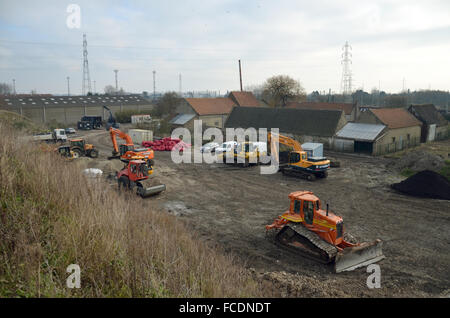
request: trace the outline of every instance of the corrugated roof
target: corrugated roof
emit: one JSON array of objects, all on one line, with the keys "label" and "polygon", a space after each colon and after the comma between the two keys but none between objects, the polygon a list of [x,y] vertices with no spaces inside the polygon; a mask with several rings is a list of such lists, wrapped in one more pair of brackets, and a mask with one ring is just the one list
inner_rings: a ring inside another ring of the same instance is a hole
[{"label": "corrugated roof", "polygon": [[195,117],[195,114],[179,114],[170,120],[170,122],[171,124],[182,125],[186,124],[188,122],[193,118]]},{"label": "corrugated roof", "polygon": [[277,108],[255,107],[234,107],[225,124],[226,128],[248,128],[252,127],[256,129],[263,128],[271,129],[272,128],[279,128],[280,132],[303,135],[331,137],[335,134],[340,120],[343,115],[343,111],[339,110],[320,110],[298,109]]},{"label": "corrugated roof", "polygon": [[195,112],[199,115],[216,115],[229,114],[235,105],[235,104],[231,99],[227,98],[186,98],[185,100],[191,105]]},{"label": "corrugated roof", "polygon": [[409,107],[409,111],[414,114],[417,118],[423,122],[428,125],[436,124],[438,126],[443,126],[448,125],[448,121],[437,111],[436,107],[432,104],[425,104],[421,105],[412,105]]},{"label": "corrugated roof", "polygon": [[419,120],[415,118],[412,114],[405,109],[401,108],[382,108],[378,109],[369,109],[383,124],[387,125],[390,129],[409,127],[416,126],[420,126],[423,124]]},{"label": "corrugated roof", "polygon": [[288,108],[307,109],[313,109],[334,110],[342,110],[344,111],[346,115],[350,115],[355,105],[351,103],[338,103],[316,102],[289,102],[286,107]]},{"label": "corrugated roof", "polygon": [[233,99],[233,100],[238,106],[247,107],[257,107],[261,106],[260,103],[253,94],[252,92],[240,91],[233,91],[229,94],[229,98]]},{"label": "corrugated roof", "polygon": [[347,123],[343,128],[336,133],[336,137],[361,141],[373,141],[377,139],[377,138],[383,131],[386,127],[385,125],[381,125],[360,123]]},{"label": "corrugated roof", "polygon": [[6,96],[2,97],[0,103],[7,107],[40,107],[44,106],[49,107],[76,106],[102,106],[125,105],[147,105],[151,104],[148,100],[136,95],[102,95],[80,96],[55,96],[32,95],[28,96]]}]

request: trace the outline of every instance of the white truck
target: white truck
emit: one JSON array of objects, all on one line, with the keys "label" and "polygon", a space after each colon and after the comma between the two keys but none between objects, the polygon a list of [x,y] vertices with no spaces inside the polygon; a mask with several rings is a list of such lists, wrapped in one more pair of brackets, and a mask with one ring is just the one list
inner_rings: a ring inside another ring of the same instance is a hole
[{"label": "white truck", "polygon": [[53,142],[63,142],[67,141],[67,136],[64,129],[54,129],[52,132],[46,133],[37,134],[33,135],[33,140],[36,141],[43,141],[48,143]]}]

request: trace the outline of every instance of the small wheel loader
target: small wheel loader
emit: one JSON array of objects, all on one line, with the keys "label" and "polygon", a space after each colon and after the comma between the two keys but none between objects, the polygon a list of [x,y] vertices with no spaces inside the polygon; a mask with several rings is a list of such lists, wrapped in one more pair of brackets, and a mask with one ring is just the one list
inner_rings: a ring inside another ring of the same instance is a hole
[{"label": "small wheel loader", "polygon": [[318,197],[309,191],[297,191],[289,194],[290,204],[289,210],[280,216],[270,225],[266,225],[266,231],[274,230],[278,230],[274,238],[276,243],[296,253],[323,263],[334,263],[336,273],[348,271],[377,262],[385,258],[382,252],[382,241],[378,239],[373,242],[356,243],[352,237],[347,233],[345,233],[344,224],[342,218],[329,211],[328,207],[324,210]]}]

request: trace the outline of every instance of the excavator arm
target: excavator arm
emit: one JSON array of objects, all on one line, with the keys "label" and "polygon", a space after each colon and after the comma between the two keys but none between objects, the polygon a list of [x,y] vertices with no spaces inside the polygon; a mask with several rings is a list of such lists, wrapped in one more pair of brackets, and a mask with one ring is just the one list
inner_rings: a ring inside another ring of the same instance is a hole
[{"label": "excavator arm", "polygon": [[[301,147],[300,143],[293,139],[282,135],[269,132],[268,135],[268,141],[270,145],[271,152],[273,152],[277,161],[279,162],[279,144],[281,144],[285,145],[289,147],[294,151],[299,152],[303,151],[302,147]],[[278,143],[273,139],[279,138],[278,139]]]},{"label": "excavator arm", "polygon": [[111,138],[113,145],[113,155],[115,156],[119,154],[119,150],[117,140],[116,136],[124,140],[127,145],[132,145],[133,143],[132,138],[127,134],[116,128],[110,127],[110,130],[109,128]]}]

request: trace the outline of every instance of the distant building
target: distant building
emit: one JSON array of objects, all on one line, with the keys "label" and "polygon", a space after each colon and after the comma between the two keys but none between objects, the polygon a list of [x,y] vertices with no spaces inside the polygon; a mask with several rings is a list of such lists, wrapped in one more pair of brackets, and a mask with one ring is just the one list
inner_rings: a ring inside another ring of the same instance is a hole
[{"label": "distant building", "polygon": [[408,111],[412,113],[416,118],[422,122],[421,138],[421,142],[426,142],[436,140],[440,140],[445,139],[449,137],[449,123],[444,117],[436,108],[433,104],[424,104],[422,105],[410,105]]},{"label": "distant building", "polygon": [[383,154],[401,150],[418,145],[420,141],[422,123],[418,120],[409,112],[405,109],[401,108],[380,108],[376,109],[368,109],[367,111],[361,112],[357,122],[375,125],[383,125],[387,126],[386,133],[377,142],[377,147],[373,151],[374,154]]},{"label": "distant building", "polygon": [[318,102],[289,102],[286,106],[286,108],[306,109],[327,110],[342,110],[345,114],[346,120],[350,122],[355,121],[358,115],[357,112],[357,107],[356,103],[340,103]]},{"label": "distant building", "polygon": [[335,135],[346,123],[345,115],[342,110],[325,110],[282,108],[254,107],[234,107],[225,124],[225,128],[256,128],[254,129],[266,128],[269,130],[272,128],[278,128],[280,133],[296,139],[301,143],[312,142],[320,143],[324,144],[324,148],[331,148],[333,144],[333,139]]},{"label": "distant building", "polygon": [[69,124],[75,124],[83,116],[102,116],[104,120],[108,115],[102,107],[107,106],[114,113],[118,111],[128,110],[145,111],[151,111],[154,106],[149,100],[137,95],[106,95],[74,96],[29,95],[27,96],[6,96],[0,97],[0,108],[15,112],[27,117],[38,123],[45,123],[54,120],[60,123]]}]

